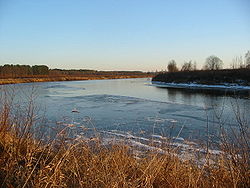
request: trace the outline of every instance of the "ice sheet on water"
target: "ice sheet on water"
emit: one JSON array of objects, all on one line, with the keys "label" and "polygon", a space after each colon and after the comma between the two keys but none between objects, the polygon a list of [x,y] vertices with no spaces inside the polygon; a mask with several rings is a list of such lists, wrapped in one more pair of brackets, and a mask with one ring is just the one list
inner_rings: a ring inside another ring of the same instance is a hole
[{"label": "ice sheet on water", "polygon": [[152,85],[160,87],[164,87],[181,88],[199,89],[224,89],[231,90],[250,90],[250,86],[238,85],[236,84],[224,83],[220,85],[208,85],[204,84],[190,83],[173,83],[157,82],[153,81],[155,82],[152,82]]},{"label": "ice sheet on water", "polygon": [[155,134],[151,135],[153,138],[160,139],[167,139],[167,138],[160,135],[153,135]]},{"label": "ice sheet on water", "polygon": [[77,87],[71,86],[64,84],[57,83],[59,84],[54,83],[50,83],[45,85],[44,83],[44,88],[47,89],[61,89],[66,90],[70,89],[77,90],[86,90],[86,88],[82,87]]},{"label": "ice sheet on water", "polygon": [[155,117],[147,117],[147,121],[154,122],[158,123],[169,122],[175,123],[179,121],[175,120],[176,119],[170,119]]},{"label": "ice sheet on water", "polygon": [[149,139],[142,137],[135,136],[128,132],[124,132],[115,130],[110,130],[112,131],[103,131],[101,132],[109,135],[111,135],[121,137],[127,139],[134,139],[146,141],[150,141]]},{"label": "ice sheet on water", "polygon": [[168,153],[162,149],[158,147],[152,146],[145,144],[142,143],[137,141],[132,140],[131,142],[130,140],[131,145],[138,148],[138,147],[144,150],[151,151],[156,151],[158,153],[163,154]]},{"label": "ice sheet on water", "polygon": [[98,103],[113,103],[117,104],[121,103],[129,105],[132,104],[134,104],[145,101],[146,100],[142,99],[133,97],[124,96],[116,95],[100,94],[102,95],[89,95],[81,96],[67,97],[71,99],[75,99],[79,100],[82,99],[88,101],[90,101]]},{"label": "ice sheet on water", "polygon": [[67,86],[62,84],[52,84],[50,85],[51,84],[45,86],[46,89],[53,88],[67,88]]},{"label": "ice sheet on water", "polygon": [[132,135],[132,134],[128,132],[124,132],[116,130],[111,130],[113,131],[102,131],[104,132],[101,132],[105,134],[104,138],[106,139],[110,139],[110,135],[112,135],[113,143],[115,139],[118,143],[118,141],[122,141],[130,145],[131,146],[144,151],[151,151],[163,154],[169,152],[162,146],[165,142],[169,146],[174,148],[172,149],[178,149],[179,152],[175,153],[184,160],[189,160],[192,155],[193,158],[196,152],[205,154],[208,152],[213,155],[218,155],[223,154],[223,152],[219,150],[211,149],[206,150],[206,149],[201,148],[198,144],[184,139],[185,138],[178,137],[174,137],[171,139],[167,139],[169,138],[159,135],[151,135],[151,138],[147,138],[139,136]]},{"label": "ice sheet on water", "polygon": [[184,138],[180,137],[173,137],[173,140],[178,141],[183,141],[181,142],[185,141]]}]

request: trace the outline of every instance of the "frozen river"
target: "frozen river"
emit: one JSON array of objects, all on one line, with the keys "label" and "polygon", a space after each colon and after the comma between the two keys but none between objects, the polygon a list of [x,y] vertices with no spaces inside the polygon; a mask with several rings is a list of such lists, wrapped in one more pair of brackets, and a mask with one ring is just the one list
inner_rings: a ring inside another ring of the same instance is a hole
[{"label": "frozen river", "polygon": [[[244,118],[248,118],[250,110],[250,100],[248,99],[230,97],[199,93],[192,93],[181,90],[163,88],[159,88],[152,85],[150,80],[146,78],[140,79],[95,80],[87,81],[54,82],[38,83],[18,84],[14,86],[1,86],[2,88],[7,87],[15,87],[19,94],[21,100],[29,95],[33,89],[36,99],[36,105],[39,106],[39,113],[44,115],[49,125],[70,125],[76,127],[95,129],[99,132],[114,136],[143,139],[158,138],[166,137],[171,138],[176,137],[180,140],[189,140],[196,141],[205,139],[207,135],[216,140],[219,135],[219,121],[223,126],[231,129],[235,127],[235,114],[237,114],[237,108],[241,110],[240,114],[244,114]],[[74,134],[81,134],[77,130]]]}]

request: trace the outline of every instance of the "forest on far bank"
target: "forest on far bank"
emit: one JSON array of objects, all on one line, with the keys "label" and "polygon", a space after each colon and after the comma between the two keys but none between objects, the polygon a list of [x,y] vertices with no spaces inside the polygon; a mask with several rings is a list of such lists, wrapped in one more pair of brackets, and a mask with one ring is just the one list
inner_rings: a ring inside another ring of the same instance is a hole
[{"label": "forest on far bank", "polygon": [[80,70],[73,69],[69,70],[61,69],[50,69],[48,66],[44,65],[36,65],[32,66],[28,65],[21,65],[17,64],[17,65],[10,64],[6,64],[2,66],[0,66],[0,78],[4,79],[5,78],[26,78],[47,77],[61,77],[66,76],[68,77],[73,76],[88,76],[109,75],[141,75],[152,74],[150,73],[145,73],[141,71],[102,71],[83,69],[78,69]]},{"label": "forest on far bank", "polygon": [[163,72],[158,74],[154,77],[153,77],[152,81],[158,81],[168,83],[190,83],[205,84],[209,85],[220,84],[230,83],[228,84],[236,84],[249,86],[250,84],[250,69],[244,68],[240,68],[242,69],[234,69],[212,70],[197,70],[191,71],[169,72]]},{"label": "forest on far bank", "polygon": [[250,85],[250,50],[245,55],[244,60],[242,57],[238,57],[234,58],[229,68],[223,70],[223,61],[219,57],[212,55],[207,57],[202,69],[197,69],[196,62],[189,61],[185,62],[180,69],[174,59],[169,61],[167,67],[167,71],[160,71],[157,75],[153,77],[152,81],[158,81],[168,83],[193,83],[213,85],[214,84],[221,84],[225,83],[245,85]]}]

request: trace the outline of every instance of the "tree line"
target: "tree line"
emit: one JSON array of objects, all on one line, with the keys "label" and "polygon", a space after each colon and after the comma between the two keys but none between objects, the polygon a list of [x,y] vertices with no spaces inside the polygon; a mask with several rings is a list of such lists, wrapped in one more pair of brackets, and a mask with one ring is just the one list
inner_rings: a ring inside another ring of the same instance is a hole
[{"label": "tree line", "polygon": [[2,66],[0,66],[0,75],[2,78],[9,77],[13,78],[20,77],[30,76],[37,75],[48,75],[49,73],[49,68],[45,65],[36,65],[32,66],[28,65],[18,65],[20,64],[15,65],[11,64],[6,64]]},{"label": "tree line", "polygon": [[101,71],[85,69],[72,69],[68,70],[62,69],[49,69],[49,67],[45,65],[36,65],[32,66],[28,65],[21,65],[17,64],[17,65],[10,64],[6,64],[2,66],[0,66],[0,78],[14,78],[35,77],[63,77],[68,76],[66,77],[77,76],[88,76],[109,75],[145,75],[146,73],[139,71]]},{"label": "tree line", "polygon": [[[190,61],[192,60],[185,62],[179,69],[175,60],[170,60],[168,63],[167,68],[168,72],[188,71],[193,71],[197,70],[196,62]],[[219,70],[223,68],[223,61],[218,57],[214,55],[210,55],[212,56],[207,57],[203,66],[202,70]],[[246,68],[250,68],[250,51],[249,51],[245,54],[244,61],[243,58],[241,56],[239,57],[234,58],[230,67],[231,69]]]}]

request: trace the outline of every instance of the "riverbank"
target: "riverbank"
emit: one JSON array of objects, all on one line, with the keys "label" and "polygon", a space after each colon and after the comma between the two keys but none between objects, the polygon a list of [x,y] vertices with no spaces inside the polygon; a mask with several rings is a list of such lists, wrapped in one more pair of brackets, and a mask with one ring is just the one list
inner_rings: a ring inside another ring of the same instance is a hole
[{"label": "riverbank", "polygon": [[246,86],[250,86],[250,69],[226,69],[222,70],[202,70],[190,71],[168,72],[163,72],[158,74],[152,78],[152,81],[164,82],[165,83],[186,84],[193,83],[193,84],[208,85],[229,85],[227,84],[233,85]]},{"label": "riverbank", "polygon": [[152,85],[163,88],[184,89],[188,91],[201,92],[221,94],[239,94],[246,95],[250,96],[250,69],[225,69],[223,70],[202,70],[190,71],[170,72],[166,72],[160,73],[152,78]]},{"label": "riverbank", "polygon": [[[17,130],[1,129],[0,134],[0,186],[3,187],[105,187],[182,187],[200,187],[204,188],[215,187],[249,187],[249,152],[244,144],[241,149],[227,143],[227,148],[213,157],[208,153],[204,155],[204,159],[202,164],[195,162],[201,157],[199,153],[197,158],[182,160],[177,156],[177,150],[167,146],[163,148],[167,153],[160,153],[161,149],[152,151],[136,152],[133,147],[122,142],[118,143],[111,140],[109,145],[104,145],[98,137],[87,139],[83,137],[78,137],[74,139],[68,137],[68,133],[72,127],[72,125],[58,131],[56,138],[47,143],[34,139],[30,132],[17,132]],[[187,158],[198,154],[190,152],[185,154]],[[18,127],[12,125],[13,129]]]},{"label": "riverbank", "polygon": [[226,83],[219,85],[211,85],[192,83],[168,83],[162,82],[152,81],[152,85],[161,88],[182,89],[195,92],[202,92],[214,94],[223,94],[221,95],[229,94],[233,94],[233,95],[237,94],[246,96],[250,96],[250,86],[245,86],[243,85]]},{"label": "riverbank", "polygon": [[138,78],[143,78],[147,77],[151,78],[152,76],[153,75],[146,74],[142,74],[140,75],[102,75],[84,76],[71,76],[45,77],[41,77],[23,78],[8,78],[0,79],[0,85],[11,84],[25,83],[38,82],[46,82],[63,81],[71,81],[90,80],[94,80],[113,79],[119,79]]}]

